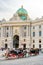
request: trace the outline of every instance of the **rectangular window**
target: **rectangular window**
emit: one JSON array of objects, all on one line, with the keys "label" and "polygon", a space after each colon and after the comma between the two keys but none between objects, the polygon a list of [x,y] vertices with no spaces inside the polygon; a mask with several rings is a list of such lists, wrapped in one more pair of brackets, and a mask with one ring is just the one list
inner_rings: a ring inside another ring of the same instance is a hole
[{"label": "rectangular window", "polygon": [[5,42],[7,42],[7,39],[5,39]]},{"label": "rectangular window", "polygon": [[39,25],[39,28],[41,28],[41,25]]},{"label": "rectangular window", "polygon": [[39,39],[39,43],[41,43],[41,39]]},{"label": "rectangular window", "polygon": [[10,27],[7,27],[7,31],[9,28]]},{"label": "rectangular window", "polygon": [[5,29],[8,30],[9,28],[9,26],[5,26]]},{"label": "rectangular window", "polygon": [[35,43],[35,40],[33,40],[33,43]]},{"label": "rectangular window", "polygon": [[33,43],[33,48],[35,48],[35,45]]},{"label": "rectangular window", "polygon": [[41,50],[41,44],[39,44],[39,50]]},{"label": "rectangular window", "polygon": [[33,37],[35,37],[35,32],[33,32]]},{"label": "rectangular window", "polygon": [[26,29],[26,26],[24,26],[24,29]]},{"label": "rectangular window", "polygon": [[7,36],[8,38],[8,34],[7,32]]},{"label": "rectangular window", "polygon": [[39,36],[41,36],[41,31],[39,31]]},{"label": "rectangular window", "polygon": [[33,26],[33,29],[35,29],[35,26]]}]

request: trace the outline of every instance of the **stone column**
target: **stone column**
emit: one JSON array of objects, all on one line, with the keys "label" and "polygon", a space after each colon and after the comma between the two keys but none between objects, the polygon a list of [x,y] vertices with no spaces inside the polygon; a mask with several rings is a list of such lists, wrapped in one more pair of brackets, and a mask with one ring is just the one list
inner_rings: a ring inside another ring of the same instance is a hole
[{"label": "stone column", "polygon": [[3,27],[1,27],[1,47],[4,48],[4,37],[3,39],[4,36]]},{"label": "stone column", "polygon": [[13,48],[13,27],[11,25],[9,29],[10,31],[10,47]]}]

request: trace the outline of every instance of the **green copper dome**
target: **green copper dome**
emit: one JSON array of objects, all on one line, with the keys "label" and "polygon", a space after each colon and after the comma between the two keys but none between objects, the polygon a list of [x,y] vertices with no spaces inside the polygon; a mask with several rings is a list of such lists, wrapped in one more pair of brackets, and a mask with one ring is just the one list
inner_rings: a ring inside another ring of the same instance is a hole
[{"label": "green copper dome", "polygon": [[27,12],[23,7],[23,6],[18,10],[17,11],[18,14],[22,20],[26,20],[27,18],[28,13]]}]

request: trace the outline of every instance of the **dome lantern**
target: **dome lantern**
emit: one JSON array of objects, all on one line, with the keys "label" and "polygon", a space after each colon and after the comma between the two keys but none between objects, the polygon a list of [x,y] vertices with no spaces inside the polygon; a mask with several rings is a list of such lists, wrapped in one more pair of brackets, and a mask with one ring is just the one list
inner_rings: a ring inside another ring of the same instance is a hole
[{"label": "dome lantern", "polygon": [[23,5],[20,7],[23,8]]}]

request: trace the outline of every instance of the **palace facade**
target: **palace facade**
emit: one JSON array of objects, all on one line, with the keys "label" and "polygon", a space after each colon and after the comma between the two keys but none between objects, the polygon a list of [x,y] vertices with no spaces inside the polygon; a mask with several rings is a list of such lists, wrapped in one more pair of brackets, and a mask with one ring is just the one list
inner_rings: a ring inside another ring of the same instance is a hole
[{"label": "palace facade", "polygon": [[38,18],[34,20],[30,20],[32,19],[28,16],[28,12],[23,8],[23,5],[21,8],[17,10],[17,11],[13,16],[13,17],[8,20],[10,21],[7,21],[4,19],[0,21],[0,48],[25,48],[23,49],[28,48],[39,48],[39,49],[43,48],[43,17],[39,19],[40,18]]}]

